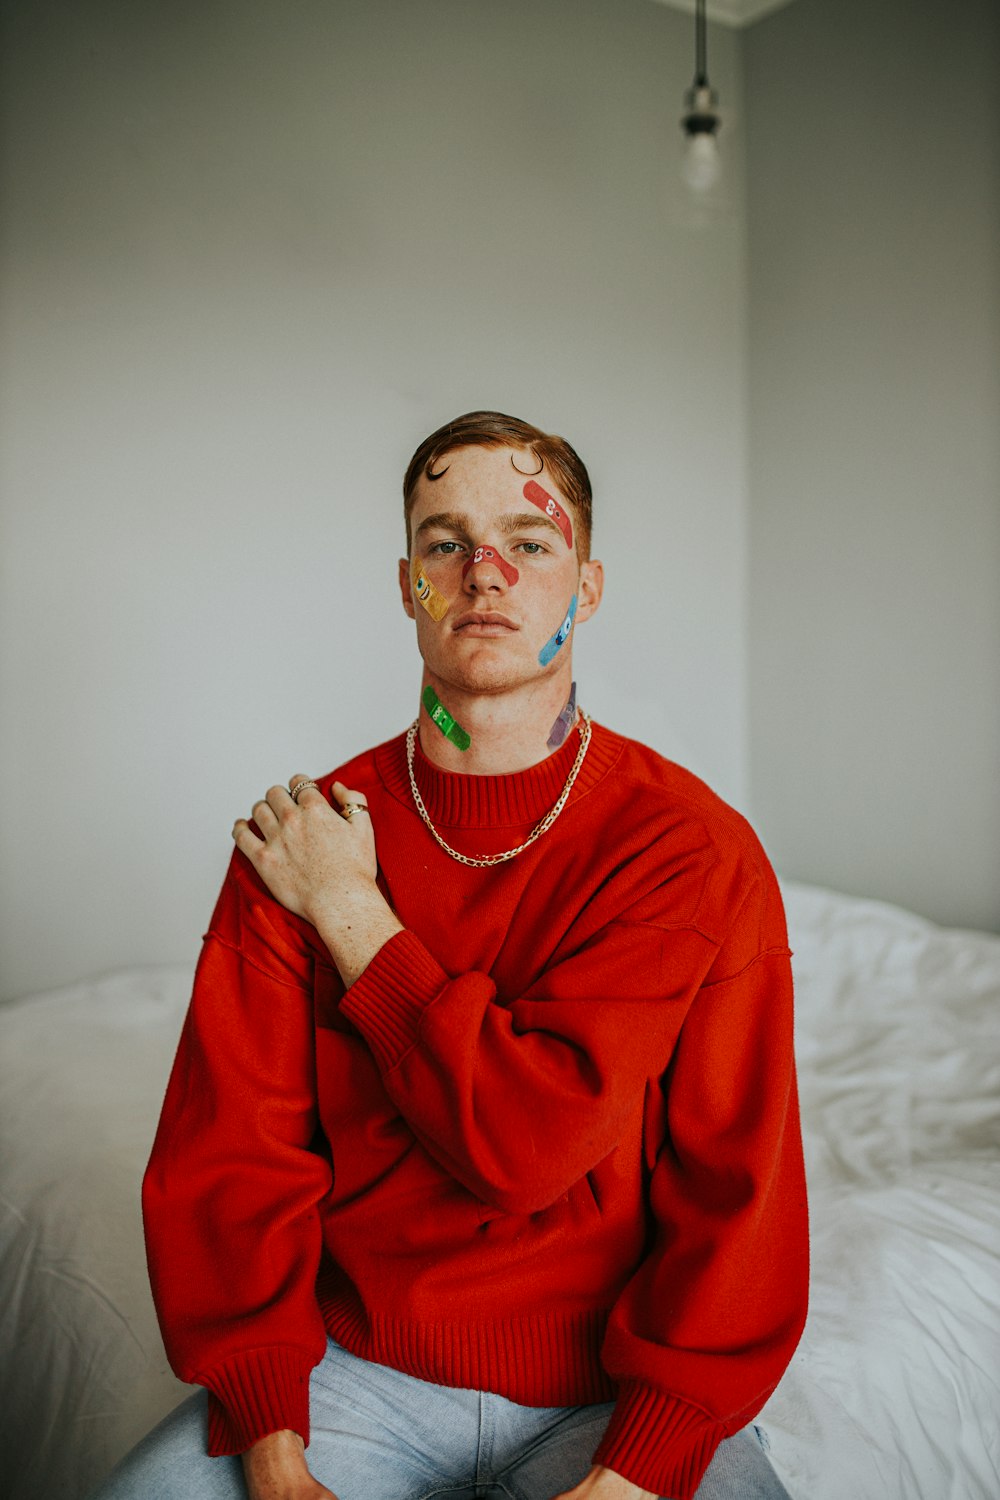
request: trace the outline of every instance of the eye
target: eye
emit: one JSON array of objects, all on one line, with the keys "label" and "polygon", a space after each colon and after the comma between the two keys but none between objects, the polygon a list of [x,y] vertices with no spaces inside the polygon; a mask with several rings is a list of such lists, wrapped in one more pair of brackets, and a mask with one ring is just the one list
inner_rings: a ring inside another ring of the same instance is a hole
[{"label": "eye", "polygon": [[532,541],[527,541],[517,544],[516,550],[520,550],[531,556],[539,555],[543,553],[547,550],[543,544]]},{"label": "eye", "polygon": [[428,549],[429,555],[444,555],[449,556],[461,549],[461,544],[455,541],[443,541],[433,545]]}]

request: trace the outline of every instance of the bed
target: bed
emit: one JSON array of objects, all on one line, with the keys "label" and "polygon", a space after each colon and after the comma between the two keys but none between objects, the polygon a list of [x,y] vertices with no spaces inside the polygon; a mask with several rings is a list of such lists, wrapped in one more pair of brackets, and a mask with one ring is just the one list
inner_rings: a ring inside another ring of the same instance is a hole
[{"label": "bed", "polygon": [[[940,929],[900,908],[787,882],[785,892],[797,980],[797,1046],[811,1194],[813,1285],[809,1322],[793,1364],[757,1422],[793,1500],[993,1500],[1000,1494],[1000,936]],[[127,970],[0,1006],[0,1475],[10,1500],[81,1498],[133,1442],[187,1393],[166,1366],[145,1278],[137,1192],[190,987],[188,967]]]}]

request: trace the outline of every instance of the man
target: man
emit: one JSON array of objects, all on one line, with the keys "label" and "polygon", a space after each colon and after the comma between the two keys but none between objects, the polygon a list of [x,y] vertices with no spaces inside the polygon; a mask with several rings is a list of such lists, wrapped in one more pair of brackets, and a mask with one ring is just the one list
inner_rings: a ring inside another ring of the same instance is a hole
[{"label": "man", "polygon": [[212,920],[144,1188],[149,1265],[166,1347],[180,1377],[206,1386],[117,1470],[103,1495],[251,1496],[251,1500],[398,1500],[495,1494],[537,1500],[779,1496],[785,1493],[745,1426],[774,1387],[800,1335],[806,1303],[807,1225],[792,1053],[789,953],[775,877],[748,825],[690,774],[593,722],[576,706],[571,635],[600,605],[603,565],[590,558],[590,485],[584,465],[566,442],[498,413],[470,413],[436,432],[417,450],[404,482],[408,547],[398,578],[423,661],[420,718],[412,730],[316,783],[301,775],[271,790],[233,830],[237,850]]}]

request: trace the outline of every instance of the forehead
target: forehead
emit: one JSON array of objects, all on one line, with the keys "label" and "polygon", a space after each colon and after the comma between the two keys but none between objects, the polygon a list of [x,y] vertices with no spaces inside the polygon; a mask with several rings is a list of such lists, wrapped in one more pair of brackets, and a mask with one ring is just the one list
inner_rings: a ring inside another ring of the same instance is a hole
[{"label": "forehead", "polygon": [[565,503],[565,499],[551,474],[545,468],[536,473],[538,461],[531,451],[506,447],[486,448],[476,446],[457,449],[443,455],[436,463],[437,478],[431,479],[422,474],[415,488],[411,517],[416,524],[426,515],[442,510],[461,508],[468,511],[524,509],[524,486],[531,478]]}]

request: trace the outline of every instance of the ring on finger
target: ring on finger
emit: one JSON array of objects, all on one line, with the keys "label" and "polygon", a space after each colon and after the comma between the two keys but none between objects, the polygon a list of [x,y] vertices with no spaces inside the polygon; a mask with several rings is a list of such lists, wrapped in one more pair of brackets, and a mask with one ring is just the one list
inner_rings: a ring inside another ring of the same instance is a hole
[{"label": "ring on finger", "polygon": [[341,810],[341,815],[345,818],[349,820],[358,813],[362,812],[370,815],[368,805],[357,802],[349,802],[344,804]]},{"label": "ring on finger", "polygon": [[290,794],[297,805],[299,796],[306,788],[313,787],[318,789],[318,785],[314,780],[308,779],[304,779],[291,788],[290,786]]}]

